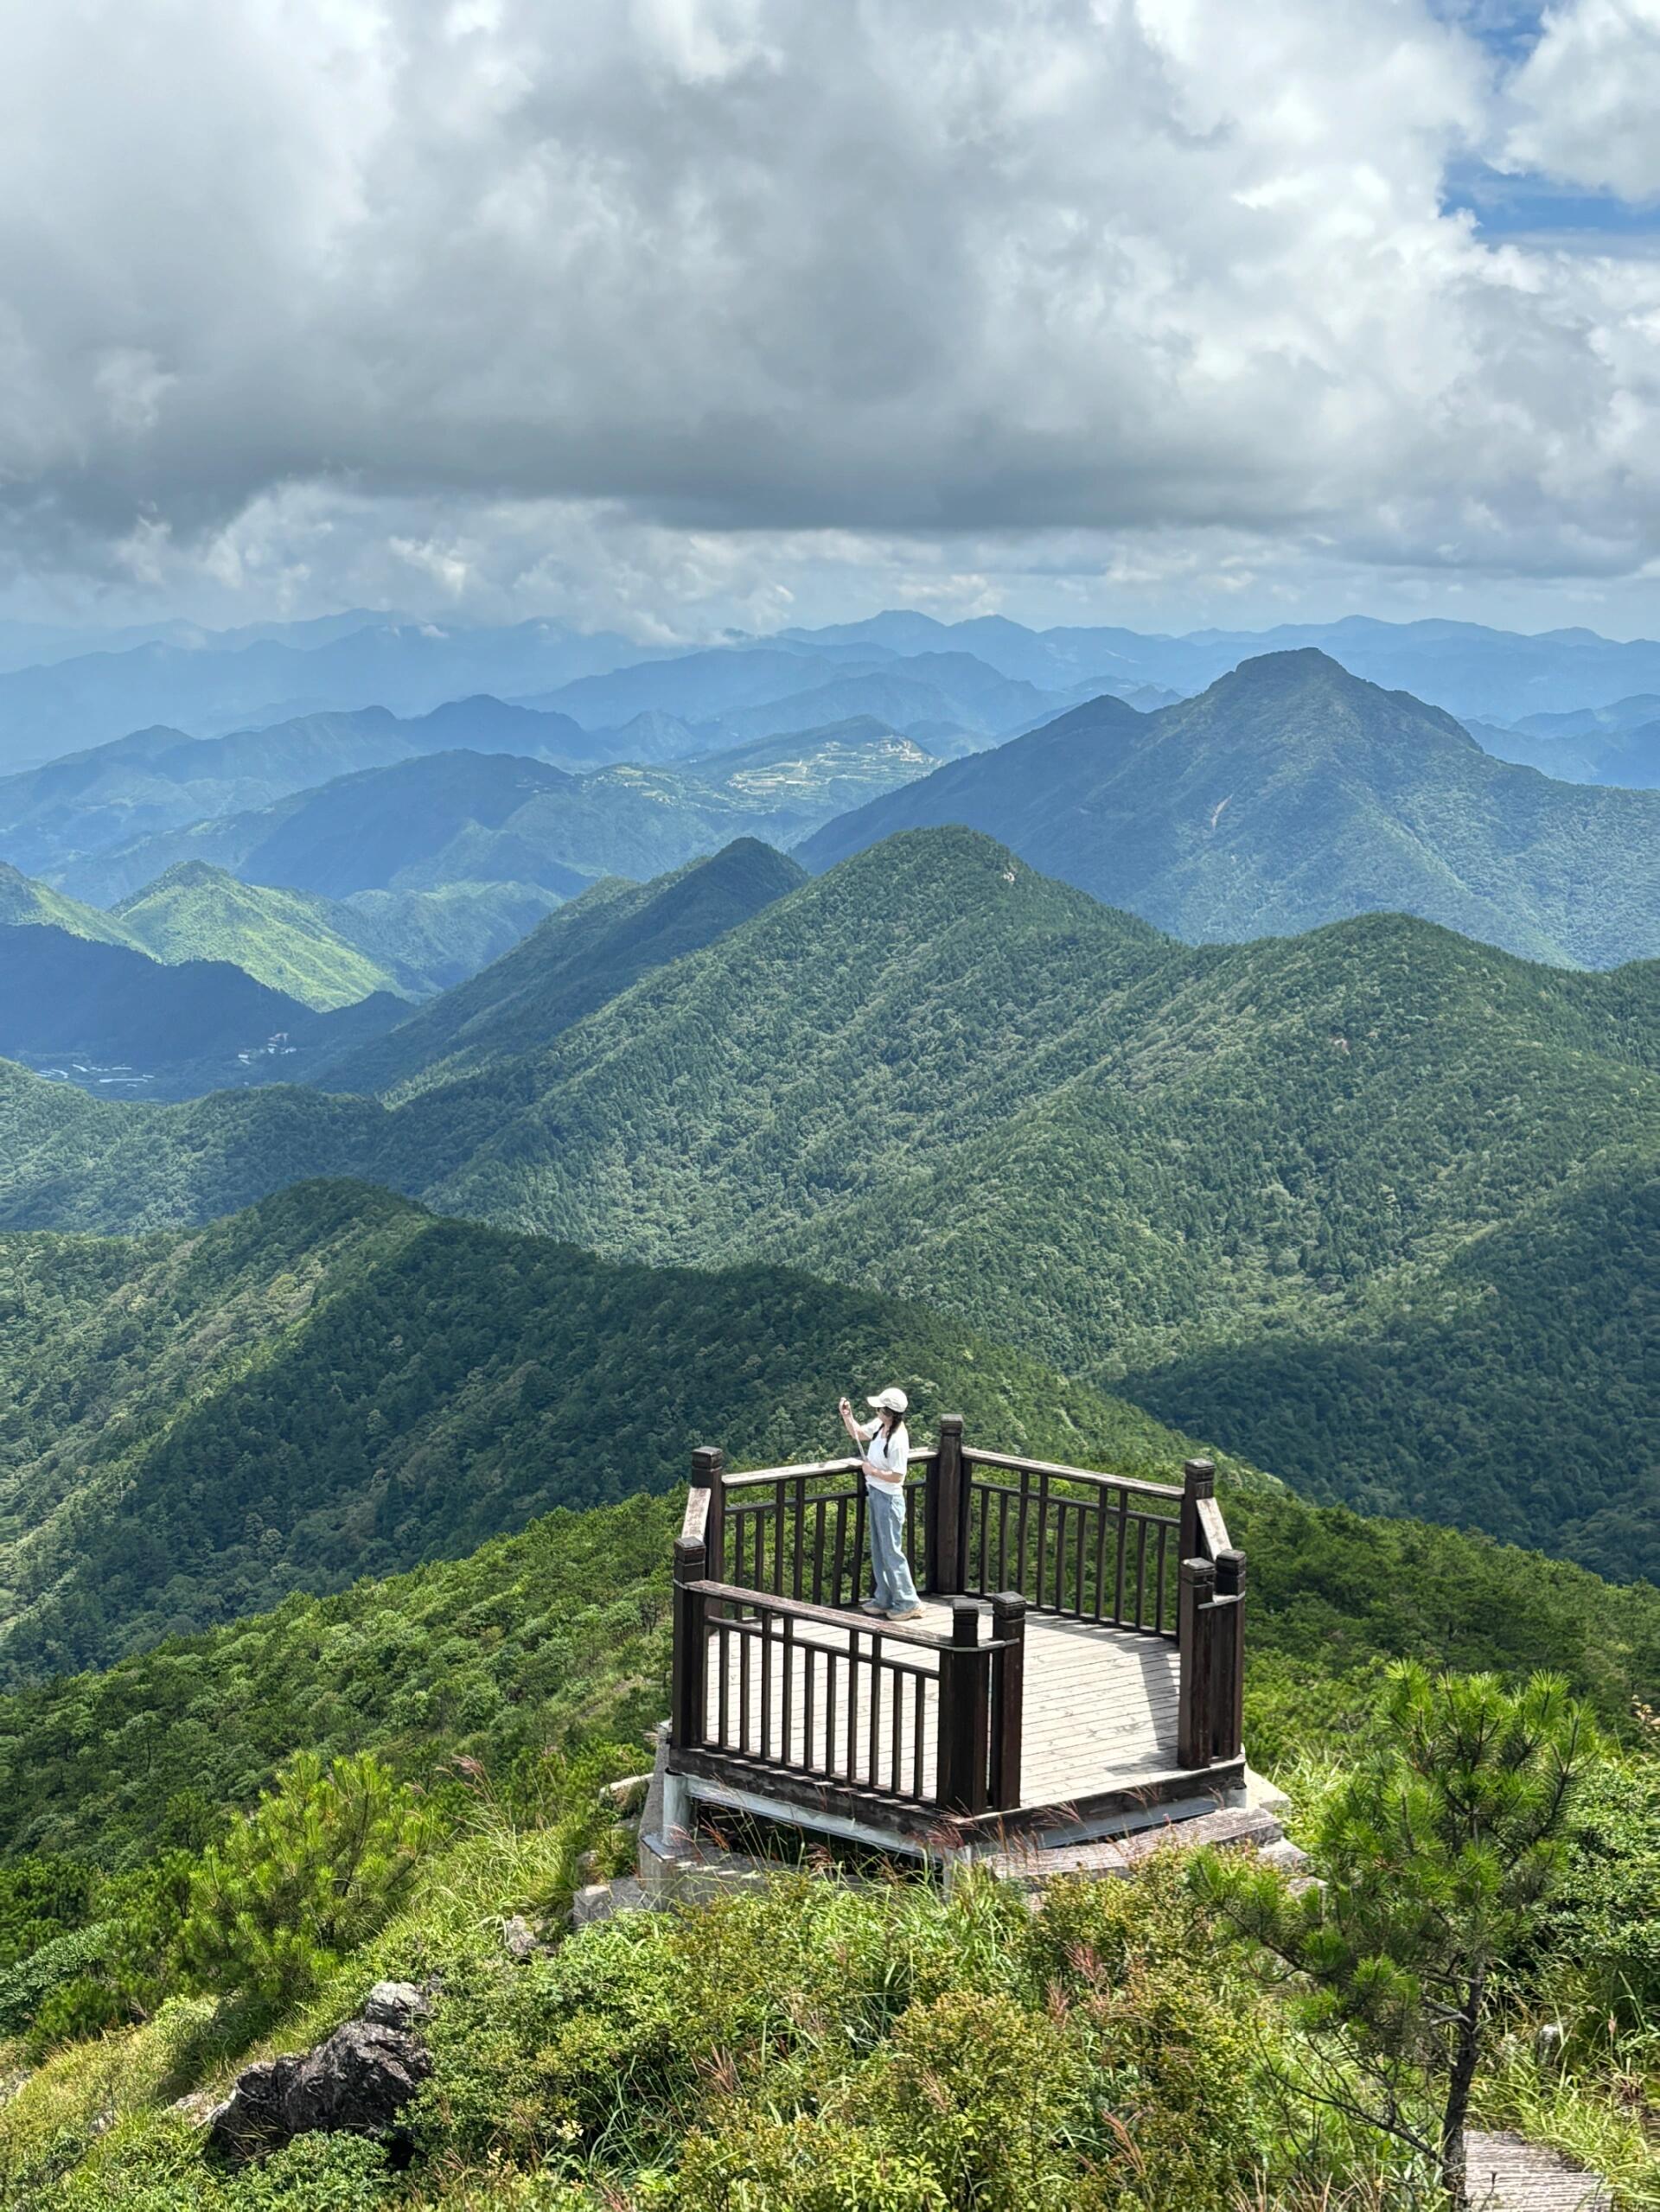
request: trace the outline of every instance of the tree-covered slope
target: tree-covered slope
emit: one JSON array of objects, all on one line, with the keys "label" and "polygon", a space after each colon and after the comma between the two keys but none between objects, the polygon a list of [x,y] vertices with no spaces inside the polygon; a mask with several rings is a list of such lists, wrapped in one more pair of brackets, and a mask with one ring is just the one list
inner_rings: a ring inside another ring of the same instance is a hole
[{"label": "tree-covered slope", "polygon": [[113,909],[124,928],[155,958],[168,962],[201,959],[228,960],[269,986],[318,1010],[353,1004],[377,991],[399,991],[399,979],[393,970],[376,962],[331,926],[330,902],[306,894],[242,883],[227,871],[202,862],[182,863]]},{"label": "tree-covered slope", "polygon": [[1000,837],[1028,861],[1193,942],[1293,933],[1349,915],[1383,910],[1413,914],[1536,959],[1599,967],[1660,953],[1660,793],[1567,785],[1488,755],[1445,712],[1355,678],[1312,648],[1250,660],[1197,697],[1145,717],[1104,699],[994,751],[956,762],[824,828],[800,847],[808,865],[822,868],[902,828],[958,822]]},{"label": "tree-covered slope", "polygon": [[326,1071],[322,1087],[335,1091],[380,1092],[415,1080],[440,1081],[540,1048],[648,972],[707,944],[804,881],[800,867],[768,845],[744,838],[711,857],[642,886],[609,878],[546,920],[527,938],[469,982],[450,991],[397,1029]]},{"label": "tree-covered slope", "polygon": [[[296,1593],[274,1610],[137,1654],[98,1673],[56,1678],[0,1694],[0,1852],[66,1850],[112,1866],[147,1858],[172,1813],[250,1805],[285,1756],[302,1748],[330,1756],[372,1749],[401,1772],[431,1782],[461,1755],[503,1776],[514,1759],[597,1729],[627,1732],[663,1717],[667,1698],[669,1565],[681,1507],[673,1497],[640,1496],[582,1514],[559,1508],[469,1554],[319,1597]],[[1380,1661],[1395,1656],[1519,1678],[1542,1666],[1560,1672],[1613,1729],[1630,1729],[1633,1699],[1652,1701],[1660,1685],[1660,1594],[1643,1585],[1613,1586],[1580,1569],[1436,1527],[1360,1516],[1271,1493],[1227,1497],[1229,1531],[1248,1547],[1251,1643],[1246,1680],[1247,1737],[1268,1765],[1363,1712]]]},{"label": "tree-covered slope", "polygon": [[674,1483],[697,1441],[719,1441],[735,1458],[773,1462],[833,1449],[840,1393],[898,1379],[916,1400],[919,1436],[942,1410],[958,1410],[1010,1445],[1173,1476],[1187,1445],[1158,1422],[920,1309],[758,1265],[712,1274],[616,1265],[558,1245],[436,1218],[383,1192],[336,1183],[303,1185],[205,1230],[121,1243],[22,1235],[0,1244],[0,1673],[9,1680],[107,1660],[149,1641],[275,1603],[290,1589],[336,1590],[356,1578],[463,1551],[557,1504],[591,1505]]},{"label": "tree-covered slope", "polygon": [[[1128,1374],[1167,1411],[1185,1388],[1244,1426],[1259,1417],[1229,1363],[1244,1344],[1324,1347],[1284,1375],[1285,1414],[1259,1457],[1290,1479],[1453,1520],[1477,1520],[1502,1488],[1505,1529],[1566,1547],[1614,1507],[1654,1533],[1613,1565],[1652,1572],[1660,1558],[1653,1398],[1631,1366],[1660,1279],[1648,1216],[1606,1245],[1575,1232],[1575,1194],[1635,1189],[1660,1150],[1660,966],[1585,975],[1530,965],[1401,916],[1364,916],[1293,939],[1193,949],[1044,877],[971,832],[943,830],[897,838],[787,896],[710,946],[648,975],[535,1053],[462,1072],[396,1107],[285,1090],[162,1110],[66,1098],[15,1073],[0,1080],[0,1221],[105,1230],[209,1218],[307,1172],[367,1176],[453,1211],[662,1265],[773,1258],[926,1301],[1107,1387]],[[1531,1221],[1532,1256],[1497,1282],[1507,1232]],[[1617,1444],[1599,1406],[1625,1408],[1636,1431]],[[1575,1330],[1563,1317],[1607,1308],[1610,1326]],[[1536,1419],[1538,1392],[1554,1393],[1555,1431]],[[1484,1337],[1474,1319],[1488,1305],[1508,1318]],[[1376,1387],[1378,1359],[1399,1385]]]},{"label": "tree-covered slope", "polygon": [[561,902],[559,894],[538,884],[510,882],[460,882],[421,891],[364,890],[329,904],[331,927],[398,977],[401,986],[421,996],[444,991],[466,979],[513,947]]}]

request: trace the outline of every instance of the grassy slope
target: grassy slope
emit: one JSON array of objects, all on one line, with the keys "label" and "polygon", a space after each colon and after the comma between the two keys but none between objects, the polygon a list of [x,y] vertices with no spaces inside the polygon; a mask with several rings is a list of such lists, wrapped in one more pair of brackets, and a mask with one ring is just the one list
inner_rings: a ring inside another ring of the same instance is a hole
[{"label": "grassy slope", "polygon": [[27,876],[4,862],[0,862],[0,926],[35,926],[54,927],[87,940],[145,950],[119,921]]},{"label": "grassy slope", "polygon": [[919,1431],[948,1407],[1009,1446],[1101,1460],[1171,1478],[1190,1445],[1148,1418],[918,1309],[758,1265],[714,1275],[608,1265],[566,1247],[441,1219],[361,1185],[304,1185],[208,1229],[118,1244],[48,1237],[0,1238],[0,1680],[105,1661],[143,1643],[275,1603],[288,1589],[322,1590],[474,1545],[556,1504],[589,1505],[674,1484],[699,1439],[766,1463],[835,1447],[835,1398],[869,1379],[903,1380],[917,1405]]},{"label": "grassy slope", "polygon": [[1193,941],[1298,932],[1359,912],[1407,911],[1525,956],[1559,964],[1602,966],[1660,953],[1660,884],[1651,858],[1660,832],[1660,794],[1568,785],[1490,756],[1440,710],[1353,678],[1322,653],[1306,650],[1250,660],[1197,698],[1142,717],[1110,698],[1076,711],[1045,730],[943,770],[827,826],[801,848],[808,864],[820,868],[903,827],[961,822],[1001,838],[1028,861]]},{"label": "grassy slope", "polygon": [[266,985],[319,1010],[354,1004],[378,991],[399,991],[399,978],[342,935],[333,921],[330,902],[303,893],[242,883],[226,870],[199,862],[180,864],[114,909],[132,938],[156,958],[169,963],[192,959],[229,960]]}]

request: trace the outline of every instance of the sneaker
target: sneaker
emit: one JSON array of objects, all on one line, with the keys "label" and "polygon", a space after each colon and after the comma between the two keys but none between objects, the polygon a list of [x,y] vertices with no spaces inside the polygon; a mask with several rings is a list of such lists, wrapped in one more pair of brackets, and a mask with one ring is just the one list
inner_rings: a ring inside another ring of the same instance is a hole
[{"label": "sneaker", "polygon": [[926,1617],[924,1610],[919,1603],[908,1608],[894,1609],[887,1611],[886,1616],[890,1621],[897,1622],[907,1622],[919,1621]]},{"label": "sneaker", "polygon": [[886,1616],[888,1610],[883,1603],[873,1597],[861,1602],[859,1610],[866,1614],[876,1616]]}]

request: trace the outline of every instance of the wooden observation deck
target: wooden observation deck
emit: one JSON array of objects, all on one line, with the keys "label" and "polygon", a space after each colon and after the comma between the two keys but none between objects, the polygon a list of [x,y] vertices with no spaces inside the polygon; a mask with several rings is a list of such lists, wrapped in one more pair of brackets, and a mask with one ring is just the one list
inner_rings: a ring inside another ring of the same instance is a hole
[{"label": "wooden observation deck", "polygon": [[1034,1846],[1097,1836],[1235,1800],[1246,1779],[1242,1736],[1245,1555],[1229,1545],[1210,1461],[1189,1461],[1179,1488],[980,1450],[965,1442],[960,1417],[946,1417],[932,1447],[911,1451],[907,1495],[907,1549],[927,1617],[903,1626],[856,1610],[868,1583],[863,1476],[856,1458],[729,1475],[718,1450],[698,1450],[674,1565],[674,1681],[667,1768],[677,1795],[699,1804],[923,1853],[1023,1837]]}]

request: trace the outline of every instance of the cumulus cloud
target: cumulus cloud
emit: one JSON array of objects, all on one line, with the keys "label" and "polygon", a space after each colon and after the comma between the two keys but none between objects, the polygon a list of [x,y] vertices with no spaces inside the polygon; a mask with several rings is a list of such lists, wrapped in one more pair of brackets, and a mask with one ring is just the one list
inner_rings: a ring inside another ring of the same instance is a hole
[{"label": "cumulus cloud", "polygon": [[1513,164],[1642,201],[1660,194],[1660,0],[1573,0],[1546,16],[1541,36],[1516,74],[1510,93],[1523,113],[1510,134],[1505,152]]},{"label": "cumulus cloud", "polygon": [[1489,244],[1440,197],[1447,163],[1507,132],[1505,158],[1561,167],[1599,137],[1616,188],[1649,172],[1587,89],[1617,45],[1604,18],[1651,27],[1657,0],[1586,0],[1553,17],[1510,83],[1465,10],[1398,0],[59,0],[0,27],[0,540],[10,573],[214,584],[278,605],[419,594],[491,608],[533,597],[582,617],[672,623],[705,592],[739,618],[773,622],[856,566],[972,603],[1006,572],[1204,578],[1215,591],[1300,563],[1427,575],[1625,577],[1653,555],[1660,271],[1650,262]]}]

